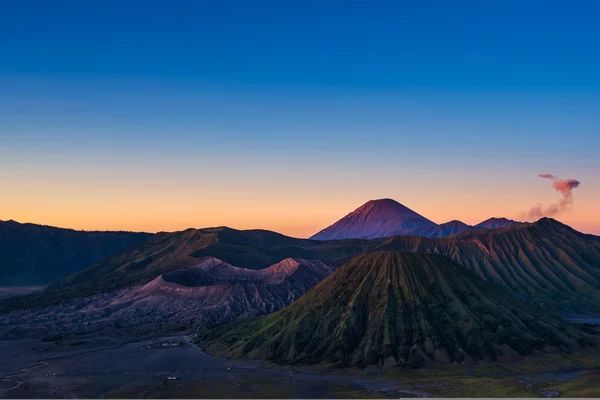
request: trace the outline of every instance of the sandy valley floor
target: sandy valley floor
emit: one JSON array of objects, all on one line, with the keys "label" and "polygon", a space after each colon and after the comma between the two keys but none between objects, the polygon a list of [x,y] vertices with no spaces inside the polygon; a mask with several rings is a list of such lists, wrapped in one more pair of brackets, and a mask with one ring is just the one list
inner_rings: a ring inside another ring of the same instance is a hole
[{"label": "sandy valley floor", "polygon": [[[494,396],[538,396],[543,395],[600,396],[600,389],[597,384],[600,375],[593,358],[583,358],[558,356],[554,358],[527,360],[507,368],[494,365],[479,365],[469,370],[459,366],[448,366],[429,371],[423,370],[347,370],[327,371],[316,369],[300,369],[228,360],[206,354],[186,336],[181,336],[123,343],[110,338],[90,338],[54,342],[34,340],[0,341],[2,360],[0,364],[0,397],[25,398],[119,397],[124,398],[155,397],[245,398],[260,397],[283,398],[324,398],[371,397],[394,398],[402,397],[479,395]],[[161,343],[167,339],[179,341],[181,346],[154,348],[148,345]]]}]

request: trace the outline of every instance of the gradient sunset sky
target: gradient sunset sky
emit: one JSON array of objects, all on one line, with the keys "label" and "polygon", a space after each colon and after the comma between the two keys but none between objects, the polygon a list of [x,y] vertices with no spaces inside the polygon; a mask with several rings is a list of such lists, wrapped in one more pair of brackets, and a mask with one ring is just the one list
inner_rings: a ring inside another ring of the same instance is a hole
[{"label": "gradient sunset sky", "polygon": [[0,218],[82,229],[114,229],[154,231],[225,225],[240,229],[264,228],[299,237],[309,236],[371,199],[390,197],[439,224],[454,219],[474,224],[495,215],[518,219],[539,203],[546,206],[561,200],[551,182],[536,175],[547,173],[580,180],[571,208],[554,217],[584,232],[600,234],[600,2],[594,1],[260,1],[49,1],[3,0],[0,17]]}]

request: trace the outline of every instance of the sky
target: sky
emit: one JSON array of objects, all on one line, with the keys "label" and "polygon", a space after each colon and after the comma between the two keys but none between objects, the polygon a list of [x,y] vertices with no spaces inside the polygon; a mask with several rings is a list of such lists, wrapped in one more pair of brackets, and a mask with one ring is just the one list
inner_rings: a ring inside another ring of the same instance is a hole
[{"label": "sky", "polygon": [[549,180],[537,177],[541,173],[582,182],[572,193],[572,203],[553,217],[583,232],[600,234],[600,51],[600,3],[593,1],[318,1],[105,1],[100,2],[3,0],[0,15],[0,218],[80,229],[167,231],[224,225],[240,229],[263,228],[298,237],[308,237],[371,199],[390,197],[439,224],[456,218],[472,225],[493,216],[525,220],[530,209],[541,203],[543,210],[562,199]]}]

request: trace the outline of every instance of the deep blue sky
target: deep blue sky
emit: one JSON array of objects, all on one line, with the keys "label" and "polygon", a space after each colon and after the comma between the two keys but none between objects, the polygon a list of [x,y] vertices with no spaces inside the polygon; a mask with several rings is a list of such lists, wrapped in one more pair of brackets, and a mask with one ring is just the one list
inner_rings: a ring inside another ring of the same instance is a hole
[{"label": "deep blue sky", "polygon": [[50,76],[87,77],[107,76],[158,79],[186,79],[293,86],[306,85],[323,87],[438,88],[480,89],[485,88],[600,88],[600,53],[598,48],[600,5],[597,1],[364,1],[147,1],[47,1],[3,0],[0,16],[1,73],[32,73]]},{"label": "deep blue sky", "polygon": [[78,227],[158,230],[222,224],[276,229],[301,236],[313,233],[372,197],[393,197],[439,223],[456,217],[472,223],[495,214],[514,218],[538,202],[548,204],[558,199],[548,183],[535,178],[541,172],[582,180],[573,209],[558,217],[580,229],[600,233],[600,213],[596,206],[600,190],[600,1],[414,1],[410,2],[302,1],[54,1],[0,0],[0,181],[8,194],[0,197],[0,217]]}]

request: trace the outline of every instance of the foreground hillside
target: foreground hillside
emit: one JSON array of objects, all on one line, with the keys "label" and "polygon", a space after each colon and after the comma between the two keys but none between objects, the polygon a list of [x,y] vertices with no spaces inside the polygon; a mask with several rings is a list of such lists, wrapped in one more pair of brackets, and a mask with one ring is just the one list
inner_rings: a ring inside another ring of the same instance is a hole
[{"label": "foreground hillside", "polygon": [[441,254],[454,260],[488,281],[505,288],[518,297],[552,309],[567,311],[580,311],[585,310],[595,312],[600,311],[600,237],[583,234],[553,219],[544,218],[535,223],[490,230],[479,230],[466,232],[451,237],[431,239],[419,237],[398,236],[390,239],[378,248],[384,250],[394,250],[412,252]]},{"label": "foreground hillside", "polygon": [[13,221],[0,221],[0,286],[21,286],[46,285],[57,279],[71,274],[118,252],[136,245],[150,238],[152,234],[145,233],[123,232],[79,231],[32,224],[23,224]]},{"label": "foreground hillside", "polygon": [[442,256],[392,252],[375,252],[355,257],[293,304],[271,315],[255,319],[241,320],[213,330],[202,337],[211,347],[224,349],[231,356],[270,360],[280,363],[351,365],[360,366],[375,365],[423,367],[433,363],[468,362],[475,360],[513,359],[536,353],[573,350],[598,345],[598,337],[580,330],[556,317],[519,301],[456,263]]}]

